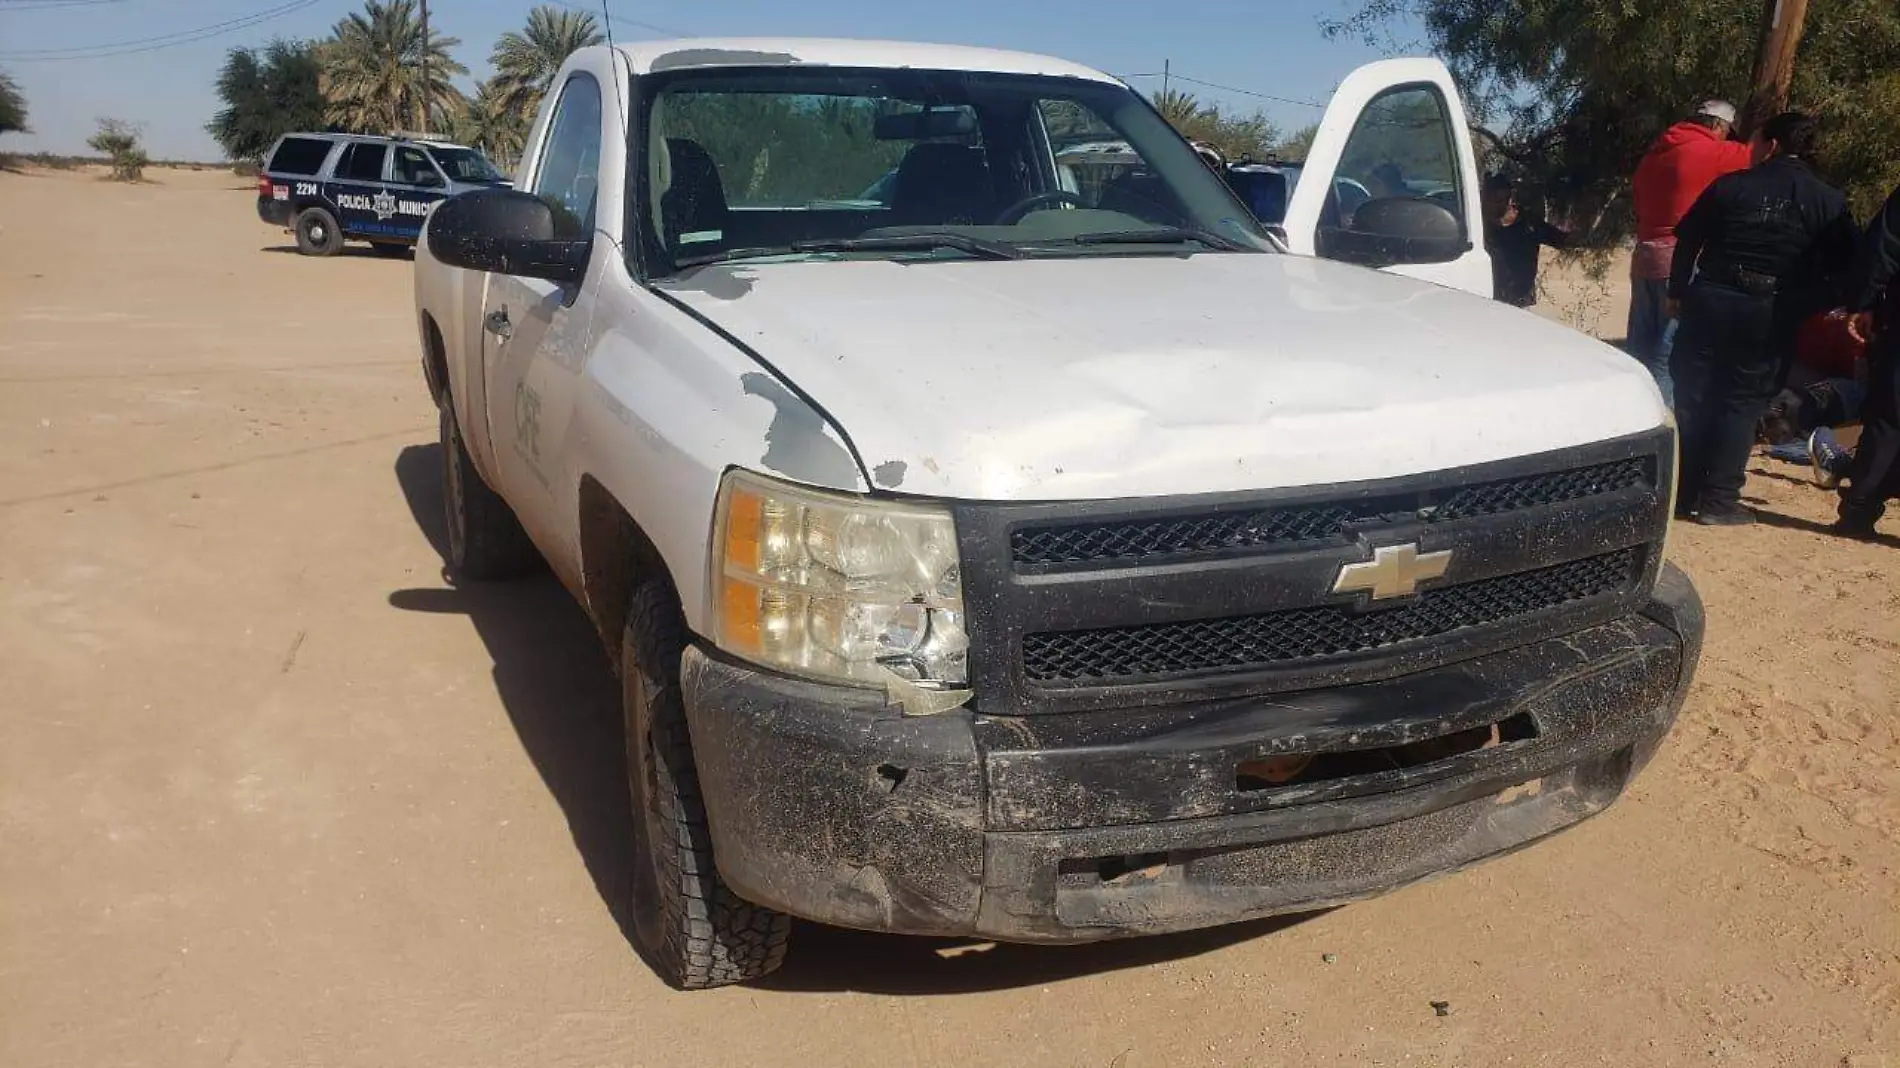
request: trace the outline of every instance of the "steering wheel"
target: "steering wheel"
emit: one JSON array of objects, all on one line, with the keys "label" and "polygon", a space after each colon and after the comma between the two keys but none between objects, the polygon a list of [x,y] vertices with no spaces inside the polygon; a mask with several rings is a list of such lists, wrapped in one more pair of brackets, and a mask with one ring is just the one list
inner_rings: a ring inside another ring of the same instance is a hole
[{"label": "steering wheel", "polygon": [[1059,190],[1034,194],[1024,198],[1013,204],[1000,213],[995,221],[994,225],[1011,225],[1021,220],[1024,216],[1041,207],[1067,204],[1079,207],[1088,207],[1087,202],[1077,194]]}]

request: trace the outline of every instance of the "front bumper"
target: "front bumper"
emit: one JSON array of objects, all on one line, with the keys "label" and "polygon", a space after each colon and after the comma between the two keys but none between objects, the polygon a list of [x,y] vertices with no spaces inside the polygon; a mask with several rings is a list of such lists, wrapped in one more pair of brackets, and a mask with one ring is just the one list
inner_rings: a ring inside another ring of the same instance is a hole
[{"label": "front bumper", "polygon": [[[1339,904],[1418,881],[1530,843],[1605,809],[1652,755],[1677,715],[1699,656],[1704,616],[1691,583],[1669,567],[1642,612],[1578,633],[1382,682],[1255,699],[1186,702],[1170,708],[996,717],[967,711],[905,719],[876,694],[789,679],[734,664],[696,646],[684,658],[686,708],[720,873],[741,897],[820,922],[871,930],[1066,943],[1188,929]],[[1291,755],[1317,756],[1316,773],[1281,784],[1262,762]]]}]

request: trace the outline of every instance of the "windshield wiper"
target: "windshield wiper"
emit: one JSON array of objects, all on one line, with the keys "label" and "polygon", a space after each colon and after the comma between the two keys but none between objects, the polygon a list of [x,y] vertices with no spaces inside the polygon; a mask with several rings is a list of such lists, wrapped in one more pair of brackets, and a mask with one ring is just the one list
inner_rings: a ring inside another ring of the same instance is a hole
[{"label": "windshield wiper", "polygon": [[926,233],[868,237],[806,240],[779,247],[747,247],[702,255],[677,257],[674,262],[680,268],[789,255],[832,252],[928,251],[940,248],[952,248],[984,259],[1023,259],[1023,252],[1008,244],[949,232]]},{"label": "windshield wiper", "polygon": [[1188,227],[1165,227],[1141,230],[1086,233],[1070,239],[1072,243],[1082,245],[1123,244],[1173,244],[1193,241],[1221,251],[1244,251],[1246,246],[1208,230]]},{"label": "windshield wiper", "polygon": [[789,247],[796,252],[924,251],[940,248],[949,248],[987,259],[1021,259],[1024,253],[1009,244],[950,232],[931,232],[843,239],[823,239],[794,242]]}]

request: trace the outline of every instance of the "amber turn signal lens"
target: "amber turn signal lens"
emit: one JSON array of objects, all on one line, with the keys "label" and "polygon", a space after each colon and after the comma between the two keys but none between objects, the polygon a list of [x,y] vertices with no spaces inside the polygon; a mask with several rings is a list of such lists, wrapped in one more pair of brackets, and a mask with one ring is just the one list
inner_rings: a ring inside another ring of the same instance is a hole
[{"label": "amber turn signal lens", "polygon": [[764,502],[760,495],[743,486],[734,486],[730,492],[726,513],[724,559],[728,568],[734,568],[747,574],[757,574],[760,565]]}]

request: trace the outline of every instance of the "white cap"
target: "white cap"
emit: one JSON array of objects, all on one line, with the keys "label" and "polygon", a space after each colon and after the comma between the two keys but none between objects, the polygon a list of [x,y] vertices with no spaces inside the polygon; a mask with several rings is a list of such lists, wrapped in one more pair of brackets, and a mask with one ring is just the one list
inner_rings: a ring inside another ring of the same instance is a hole
[{"label": "white cap", "polygon": [[1725,101],[1717,99],[1711,99],[1702,103],[1696,112],[1697,116],[1706,116],[1718,119],[1732,126],[1736,122],[1738,115],[1736,107]]}]

